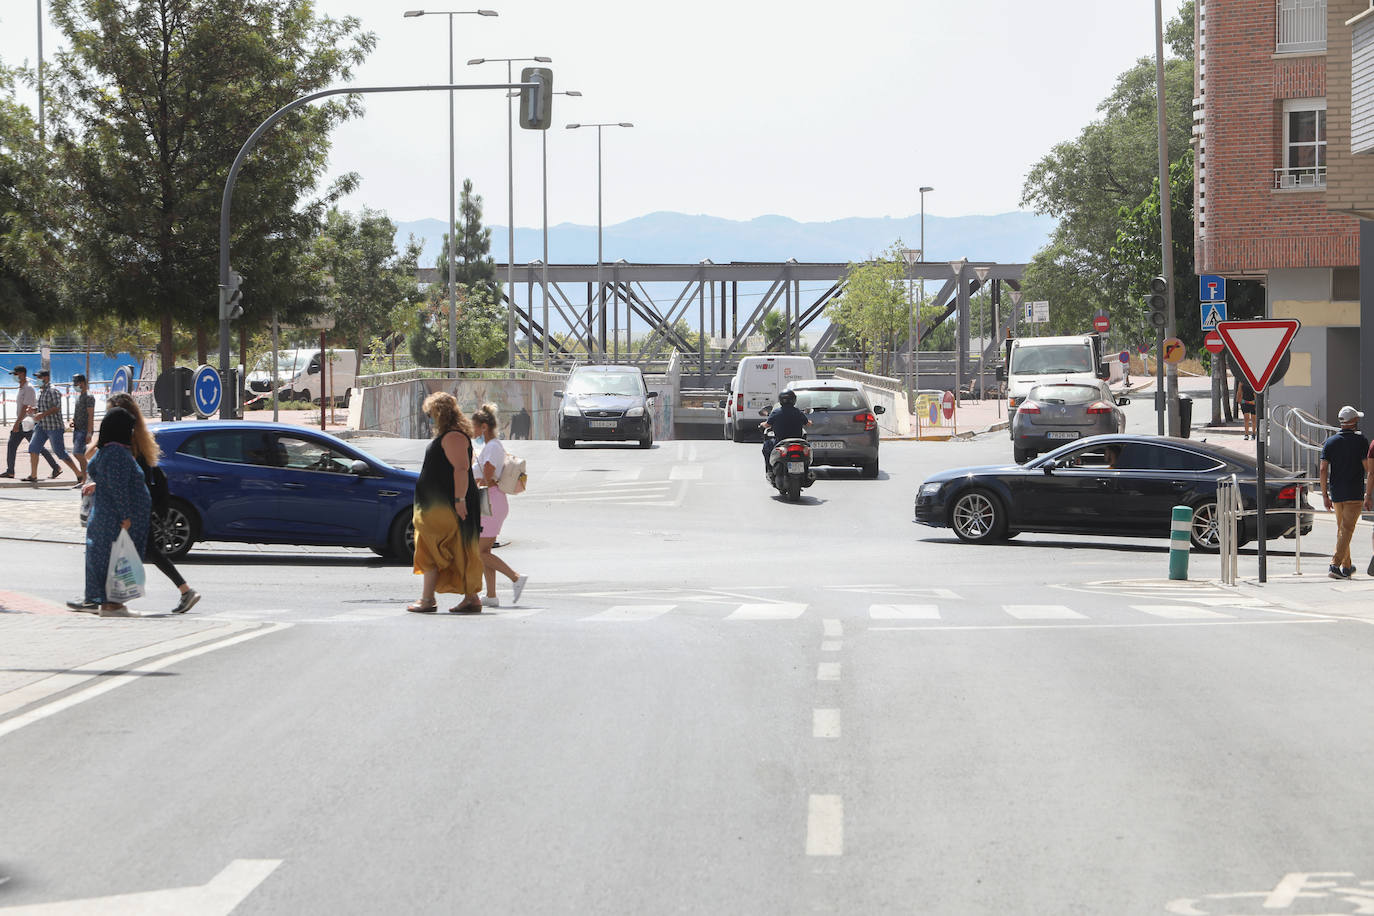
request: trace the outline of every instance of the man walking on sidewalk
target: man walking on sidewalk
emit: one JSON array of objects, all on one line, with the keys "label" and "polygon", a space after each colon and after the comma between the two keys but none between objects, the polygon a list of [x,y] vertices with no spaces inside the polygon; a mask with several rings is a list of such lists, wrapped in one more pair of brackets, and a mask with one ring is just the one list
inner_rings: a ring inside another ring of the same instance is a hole
[{"label": "man walking on sidewalk", "polygon": [[[66,451],[64,441],[64,425],[60,392],[51,385],[49,369],[41,369],[36,373],[41,386],[33,416],[36,425],[29,445],[30,465],[30,474],[25,480],[36,484],[40,452],[46,452],[45,445],[50,445],[54,453],[69,467],[80,483],[84,477]],[[53,464],[52,478],[60,476],[60,468]]]},{"label": "man walking on sidewalk", "polygon": [[[9,436],[7,452],[7,469],[0,474],[0,478],[14,478],[16,456],[20,445],[31,437],[36,421],[30,420],[27,429],[24,425],[24,420],[35,412],[37,395],[33,388],[28,384],[26,366],[17,365],[12,368],[11,372],[18,386],[15,402],[17,411],[14,425]],[[54,472],[59,472],[59,466],[49,452],[45,448],[42,453]]]},{"label": "man walking on sidewalk", "polygon": [[1332,579],[1351,579],[1354,567],[1350,552],[1350,543],[1362,509],[1371,506],[1366,491],[1366,476],[1371,469],[1370,442],[1356,428],[1358,420],[1365,415],[1351,406],[1343,406],[1338,413],[1340,430],[1322,445],[1319,478],[1325,508],[1335,513],[1337,524],[1337,540],[1328,574]]}]

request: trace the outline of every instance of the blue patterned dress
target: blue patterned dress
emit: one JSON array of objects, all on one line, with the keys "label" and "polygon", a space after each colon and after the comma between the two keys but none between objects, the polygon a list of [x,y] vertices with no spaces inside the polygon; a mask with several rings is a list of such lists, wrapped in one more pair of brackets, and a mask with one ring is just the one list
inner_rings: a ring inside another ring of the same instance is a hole
[{"label": "blue patterned dress", "polygon": [[128,448],[118,443],[108,443],[97,452],[88,465],[89,480],[96,483],[91,511],[86,528],[85,600],[107,604],[105,585],[113,543],[118,536],[122,520],[131,518],[130,536],[141,558],[146,544],[151,510],[151,500],[142,471]]}]

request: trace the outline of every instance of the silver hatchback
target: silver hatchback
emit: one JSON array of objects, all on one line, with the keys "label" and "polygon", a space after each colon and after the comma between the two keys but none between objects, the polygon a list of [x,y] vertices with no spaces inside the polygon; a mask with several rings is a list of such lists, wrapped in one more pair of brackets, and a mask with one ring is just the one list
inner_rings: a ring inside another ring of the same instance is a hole
[{"label": "silver hatchback", "polygon": [[811,447],[812,466],[847,466],[859,468],[863,477],[877,478],[879,468],[879,434],[876,416],[884,412],[884,406],[871,404],[864,390],[857,383],[838,380],[813,380],[791,382],[787,388],[797,393],[797,407],[807,412],[810,423],[805,432]]},{"label": "silver hatchback", "polygon": [[1041,452],[1052,450],[1071,441],[1093,435],[1121,433],[1125,431],[1125,414],[1118,407],[1129,402],[1127,398],[1114,396],[1106,382],[1058,382],[1038,385],[1031,389],[1018,408],[1011,424],[1011,434],[1015,462],[1021,465]]}]

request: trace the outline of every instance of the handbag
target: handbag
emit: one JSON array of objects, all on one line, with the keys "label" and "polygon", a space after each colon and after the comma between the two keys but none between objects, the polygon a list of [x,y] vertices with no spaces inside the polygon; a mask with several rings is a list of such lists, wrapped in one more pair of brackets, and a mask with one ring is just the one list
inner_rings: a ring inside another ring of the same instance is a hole
[{"label": "handbag", "polygon": [[112,547],[106,581],[106,600],[112,603],[120,604],[143,596],[146,578],[144,567],[127,529],[121,529]]},{"label": "handbag", "polygon": [[525,491],[527,482],[526,463],[525,459],[507,453],[496,486],[504,493],[511,495],[517,495]]}]

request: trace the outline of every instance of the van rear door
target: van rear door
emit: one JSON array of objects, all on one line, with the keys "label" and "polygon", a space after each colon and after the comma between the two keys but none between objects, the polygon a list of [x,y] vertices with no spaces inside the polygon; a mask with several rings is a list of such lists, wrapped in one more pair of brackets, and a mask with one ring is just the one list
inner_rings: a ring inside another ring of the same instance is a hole
[{"label": "van rear door", "polygon": [[748,374],[744,380],[743,391],[745,398],[745,416],[758,415],[760,410],[765,417],[776,402],[779,387],[777,361],[766,359],[752,362]]}]

